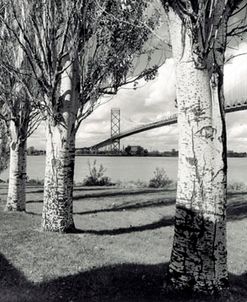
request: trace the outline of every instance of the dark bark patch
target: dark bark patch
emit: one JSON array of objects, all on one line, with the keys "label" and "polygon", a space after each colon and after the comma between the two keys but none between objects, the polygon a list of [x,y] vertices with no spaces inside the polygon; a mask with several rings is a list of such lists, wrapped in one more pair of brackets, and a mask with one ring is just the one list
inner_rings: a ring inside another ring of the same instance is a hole
[{"label": "dark bark patch", "polygon": [[192,166],[196,166],[198,161],[197,162],[197,158],[193,157],[186,157],[186,161]]},{"label": "dark bark patch", "polygon": [[200,100],[198,100],[198,104],[195,106],[194,107],[192,110],[192,112],[195,116],[197,119],[202,116],[205,112],[206,111],[202,108],[201,108],[200,104]]},{"label": "dark bark patch", "polygon": [[17,143],[16,142],[12,142],[11,144],[11,148],[14,152],[16,149]]},{"label": "dark bark patch", "polygon": [[[225,228],[224,216],[220,219],[217,215],[218,220],[210,219],[205,216],[206,212],[197,211],[180,206],[176,206],[175,234],[170,266],[169,267],[169,279],[172,285],[176,289],[183,290],[187,289],[195,292],[214,293],[221,290],[226,287],[228,279],[228,274],[226,268],[226,249],[224,244]],[[222,268],[218,271],[220,263]]]},{"label": "dark bark patch", "polygon": [[213,140],[215,135],[217,131],[214,127],[210,126],[204,126],[206,127],[202,127],[197,133],[201,134],[199,135],[201,136],[205,138],[205,139],[209,139]]}]

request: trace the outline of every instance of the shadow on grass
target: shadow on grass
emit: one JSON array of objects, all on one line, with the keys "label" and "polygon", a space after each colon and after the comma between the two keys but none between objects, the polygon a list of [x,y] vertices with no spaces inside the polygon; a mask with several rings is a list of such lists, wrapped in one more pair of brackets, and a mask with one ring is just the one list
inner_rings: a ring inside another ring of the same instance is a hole
[{"label": "shadow on grass", "polygon": [[243,191],[239,192],[235,191],[237,192],[232,191],[228,191],[230,192],[227,192],[227,196],[240,196],[238,197],[245,195],[247,195],[247,192]]},{"label": "shadow on grass", "polygon": [[[105,235],[112,235],[110,236],[125,234],[135,232],[143,232],[143,231],[159,229],[165,227],[174,225],[174,216],[170,215],[169,216],[165,216],[159,220],[153,222],[149,224],[119,228],[114,229],[96,230],[86,230],[76,229],[75,233],[82,233],[98,235],[104,236]],[[247,218],[247,202],[237,202],[239,203],[234,202],[229,204],[227,210],[227,221],[232,221],[239,220]],[[103,210],[93,211],[86,214],[89,214],[103,212],[110,212],[114,209],[101,209]],[[156,202],[148,205],[144,204],[138,207],[141,208],[156,206]],[[137,205],[133,205],[128,207],[131,209],[138,209]],[[176,202],[173,200],[171,200],[171,204],[174,204]],[[157,206],[162,206],[159,202]],[[124,208],[118,208],[116,211],[119,209],[123,210]],[[166,203],[162,204],[165,205],[169,205]]]},{"label": "shadow on grass", "polygon": [[[143,231],[159,229],[163,227],[172,226],[174,223],[174,218],[171,214],[170,216],[165,216],[161,219],[148,224],[112,229],[98,230],[86,230],[76,229],[74,233],[85,234],[102,235],[100,236],[109,235],[118,235],[130,233],[135,232],[143,232]],[[165,206],[175,204],[175,199],[164,199],[166,200],[150,201],[142,203],[129,204],[125,206],[123,205],[117,207],[101,209],[76,213],[73,214],[77,215],[85,215],[101,213],[126,211],[131,210],[136,210],[145,208],[149,208]],[[247,202],[244,201],[240,202],[229,202],[227,209],[227,221],[231,221],[240,220],[247,218]],[[25,213],[32,215],[41,216],[41,214],[29,211]]]},{"label": "shadow on grass", "polygon": [[247,218],[247,201],[243,201],[239,202],[229,203],[227,207],[227,220],[230,221],[241,220]]},{"label": "shadow on grass", "polygon": [[[170,216],[166,216],[159,220],[148,224],[134,226],[130,226],[112,229],[105,229],[99,230],[89,229],[77,229],[74,233],[83,233],[103,236],[106,235],[118,235],[130,233],[135,232],[141,232],[151,230],[159,229],[163,227],[172,226],[174,223],[174,218],[171,214]],[[175,204],[175,198],[164,198],[162,199],[158,198],[157,200],[153,200],[142,202],[133,203],[129,202],[127,203],[123,203],[120,205],[108,208],[98,209],[79,212],[73,213],[76,215],[86,215],[113,212],[111,213],[126,211],[136,211],[140,209],[168,206]],[[243,194],[229,194],[228,198],[227,215],[227,220],[232,221],[239,220],[247,218],[247,203]],[[40,216],[42,215],[35,212],[27,211],[27,214]],[[31,201],[34,203],[40,201]]]},{"label": "shadow on grass", "polygon": [[[75,192],[79,191],[77,192],[90,191],[100,191],[109,190],[109,187],[101,187],[103,188],[95,187],[74,187],[73,191]],[[45,192],[44,191],[44,189],[42,188],[39,189],[31,191],[27,191],[26,194],[41,193]],[[31,187],[27,187],[27,189],[29,188],[33,188]],[[3,195],[5,194],[4,192]]]},{"label": "shadow on grass", "polygon": [[27,302],[31,301],[35,301],[34,299],[35,295],[33,286],[27,281],[24,275],[13,266],[9,262],[1,253],[0,256],[0,302],[18,301],[22,302],[23,301]]},{"label": "shadow on grass", "polygon": [[132,226],[124,228],[120,228],[105,230],[85,230],[77,229],[73,232],[79,234],[90,234],[103,236],[108,235],[112,236],[117,235],[126,234],[134,232],[141,232],[150,230],[161,229],[159,228],[170,226],[174,224],[174,217],[172,216],[166,216],[161,219],[152,223],[138,226]]},{"label": "shadow on grass", "polygon": [[90,193],[81,195],[77,195],[73,197],[73,200],[76,200],[88,198],[105,197],[123,196],[128,195],[138,195],[154,193],[161,192],[166,192],[171,191],[169,192],[174,192],[174,190],[158,189],[149,188],[146,188],[142,189],[123,189],[121,190],[115,189],[107,191],[107,190],[99,192],[94,193]]},{"label": "shadow on grass", "polygon": [[100,213],[113,212],[119,212],[127,210],[135,210],[147,208],[151,208],[163,206],[167,206],[175,204],[175,199],[173,198],[167,198],[165,199],[159,199],[156,201],[149,201],[141,203],[140,202],[138,203],[127,204],[122,204],[118,206],[115,206],[111,208],[108,208],[95,210],[80,212],[76,212],[73,214],[80,215],[87,215]]},{"label": "shadow on grass", "polygon": [[[86,215],[102,213],[113,212],[121,212],[125,211],[142,209],[147,208],[152,208],[164,206],[167,206],[175,204],[175,199],[169,198],[165,199],[159,199],[156,201],[154,200],[141,203],[142,202],[134,203],[126,203],[116,206],[108,208],[99,209],[86,211],[82,212],[74,212],[74,215]],[[26,211],[26,213],[32,215],[41,216],[41,214],[40,213],[36,213],[32,211]],[[29,203],[35,203],[35,201],[31,201],[33,202],[26,202]]]},{"label": "shadow on grass", "polygon": [[68,276],[45,282],[34,284],[28,281],[23,274],[13,267],[5,257],[1,254],[0,259],[0,302],[15,301],[21,302],[32,301],[74,301],[83,301],[106,302],[116,301],[120,302],[139,301],[161,301],[162,291],[162,287],[166,272],[168,266],[163,264],[155,265],[145,265],[127,264],[104,267],[99,268],[73,275]]},{"label": "shadow on grass", "polygon": [[41,302],[45,301],[54,302],[58,301],[69,302],[77,302],[81,301],[90,302],[165,302],[173,301],[176,302],[194,301],[228,302],[226,301],[243,302],[247,300],[247,273],[240,276],[230,275],[230,281],[231,287],[230,292],[227,297],[210,297],[209,299],[201,297],[195,300],[193,296],[174,294],[164,291],[163,287],[166,277],[168,264],[147,265],[135,264],[129,264],[115,265],[97,268],[89,271],[81,272],[75,275],[71,275],[36,284],[30,282],[26,280],[25,276],[12,266],[5,257],[1,254],[0,259],[1,268],[0,273],[0,302],[16,301],[20,302],[33,301]]},{"label": "shadow on grass", "polygon": [[26,214],[36,216],[40,216],[41,218],[42,215],[43,214],[31,211],[26,211]]},{"label": "shadow on grass", "polygon": [[[116,189],[109,191],[106,189],[96,189],[96,190],[101,192],[95,192],[75,195],[73,198],[74,201],[80,200],[87,199],[110,197],[121,196],[138,195],[155,193],[162,192],[168,192],[168,190],[160,189],[150,189],[146,188],[148,189],[137,190],[133,190],[133,191],[127,189],[122,191],[119,191]],[[43,203],[43,199],[39,200],[30,200],[25,203]],[[95,189],[78,189],[78,191],[90,191],[95,191]],[[175,192],[174,190],[170,190],[170,192]],[[34,192],[29,192],[32,193],[36,193]],[[112,191],[115,190],[117,191]]]}]

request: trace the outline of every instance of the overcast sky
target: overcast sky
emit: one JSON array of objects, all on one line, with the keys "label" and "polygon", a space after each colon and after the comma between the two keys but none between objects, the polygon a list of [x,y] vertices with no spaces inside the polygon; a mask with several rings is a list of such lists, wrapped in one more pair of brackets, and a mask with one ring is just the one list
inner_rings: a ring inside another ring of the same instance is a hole
[{"label": "overcast sky", "polygon": [[[96,109],[82,124],[77,136],[77,147],[87,147],[106,139],[110,136],[110,114],[111,108],[116,107],[121,109],[121,130],[126,130],[144,124],[160,120],[164,117],[176,112],[174,105],[175,93],[175,75],[173,59],[166,59],[166,63],[160,67],[157,77],[152,81],[148,82],[142,81],[138,83],[141,88],[134,90],[130,86],[120,89],[117,95],[108,101],[102,100],[103,104]],[[158,150],[162,151],[177,148],[177,125],[171,125],[147,131],[121,140],[121,146],[134,145],[140,145],[150,150]],[[225,88],[226,102],[229,104],[235,101],[242,101],[247,99],[247,55],[243,55],[235,58],[231,63],[226,65],[225,70]],[[235,113],[227,113],[228,150],[247,151],[247,111]],[[28,146],[45,149],[45,132],[44,127],[40,127],[33,136],[29,139]],[[237,54],[247,53],[247,43],[243,43],[232,53]]]}]

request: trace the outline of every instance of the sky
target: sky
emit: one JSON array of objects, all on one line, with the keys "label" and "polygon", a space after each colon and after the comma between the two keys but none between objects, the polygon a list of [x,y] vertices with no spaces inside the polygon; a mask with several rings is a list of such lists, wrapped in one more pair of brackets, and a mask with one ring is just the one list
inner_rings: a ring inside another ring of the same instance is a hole
[{"label": "sky", "polygon": [[[176,112],[175,103],[175,91],[176,87],[175,72],[175,66],[172,58],[168,58],[163,66],[161,66],[156,77],[153,81],[146,82],[142,79],[139,83],[139,88],[134,91],[133,86],[129,85],[119,90],[116,96],[112,98],[102,99],[101,104],[87,119],[82,122],[81,127],[77,134],[76,147],[88,147],[110,137],[110,122],[111,108],[120,108],[121,121],[120,127],[122,131],[148,123],[157,121]],[[225,67],[225,95],[227,104],[231,104],[236,100],[242,101],[247,99],[247,42],[244,42],[234,49],[231,49],[231,53],[235,55],[243,54],[230,61]],[[149,150],[153,150],[166,151],[174,148],[177,149],[178,135],[177,124],[158,128],[137,134],[121,140],[121,147],[125,147],[128,145],[140,145]],[[247,111],[226,114],[227,123],[228,149],[240,152],[247,152]],[[42,125],[29,139],[28,146],[33,146],[40,149],[45,149],[45,129]]]}]

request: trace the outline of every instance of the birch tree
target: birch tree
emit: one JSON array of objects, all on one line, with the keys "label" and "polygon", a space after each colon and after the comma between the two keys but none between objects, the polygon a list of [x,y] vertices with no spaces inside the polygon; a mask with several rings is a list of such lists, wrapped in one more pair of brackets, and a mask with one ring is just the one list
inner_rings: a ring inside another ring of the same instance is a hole
[{"label": "birch tree", "polygon": [[[9,169],[9,178],[7,202],[5,209],[7,211],[25,211],[26,205],[26,151],[27,139],[33,132],[39,123],[41,117],[35,105],[34,95],[39,93],[35,90],[35,86],[27,66],[27,62],[25,54],[22,48],[8,32],[4,22],[1,23],[1,33],[0,40],[1,44],[0,57],[0,89],[1,93],[0,98],[4,109],[0,118],[6,122],[8,126],[10,152]],[[21,42],[25,43],[22,33],[16,24],[13,24],[16,34]],[[3,17],[6,22],[6,18],[10,19],[3,7],[4,15]],[[23,10],[20,12],[23,14]]]},{"label": "birch tree", "polygon": [[176,86],[178,114],[179,144],[179,155],[175,226],[172,252],[169,267],[169,275],[170,285],[174,288],[180,290],[188,289],[193,291],[211,293],[219,291],[226,287],[228,282],[226,239],[226,175],[227,171],[226,150],[226,135],[223,86],[223,70],[227,40],[227,29],[228,21],[232,14],[242,6],[245,1],[221,0],[215,1],[161,0],[167,15],[173,54],[176,65]]},{"label": "birch tree", "polygon": [[[7,24],[8,30],[17,40],[27,56],[28,61],[34,77],[44,97],[44,101],[40,102],[41,107],[47,111],[47,138],[43,217],[42,228],[46,231],[53,231],[66,232],[74,230],[72,202],[75,148],[75,135],[81,123],[94,109],[101,96],[105,94],[115,94],[119,86],[128,82],[127,77],[132,69],[134,58],[142,54],[142,47],[148,38],[148,34],[154,26],[154,18],[146,18],[144,13],[147,7],[147,3],[136,1],[85,0],[61,1],[44,0],[40,1],[15,1],[11,0],[7,4],[24,38],[26,44],[22,43],[11,26]],[[135,78],[144,76],[152,78],[153,70],[147,68]],[[24,7],[25,14],[24,18],[17,14],[21,7]],[[22,24],[26,24],[25,31]]]},{"label": "birch tree", "polygon": [[[39,124],[41,117],[38,111],[34,107],[31,101],[28,97],[25,92],[21,90],[20,84],[13,78],[12,79],[7,86],[6,81],[0,81],[1,91],[1,99],[4,103],[5,113],[1,115],[1,119],[5,121],[8,125],[9,145],[9,176],[7,202],[5,208],[6,211],[25,211],[26,207],[26,185],[27,175],[26,171],[27,141],[28,137],[32,134]],[[5,79],[10,80],[11,75],[9,73],[5,73]],[[9,85],[11,81],[13,85]]]}]

